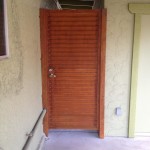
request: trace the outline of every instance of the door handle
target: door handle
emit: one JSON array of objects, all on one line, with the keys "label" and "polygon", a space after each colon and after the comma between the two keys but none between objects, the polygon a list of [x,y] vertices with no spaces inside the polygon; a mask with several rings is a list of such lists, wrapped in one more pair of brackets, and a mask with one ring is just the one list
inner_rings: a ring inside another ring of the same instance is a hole
[{"label": "door handle", "polygon": [[49,77],[51,78],[55,78],[56,77],[54,68],[51,68],[50,66],[49,73]]},{"label": "door handle", "polygon": [[57,76],[54,74],[50,74],[49,77],[51,78],[55,78]]}]

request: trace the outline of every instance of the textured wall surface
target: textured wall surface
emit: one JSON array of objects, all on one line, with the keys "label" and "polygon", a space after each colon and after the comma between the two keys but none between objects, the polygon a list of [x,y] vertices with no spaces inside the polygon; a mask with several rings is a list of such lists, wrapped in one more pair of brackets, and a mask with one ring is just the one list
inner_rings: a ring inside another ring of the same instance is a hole
[{"label": "textured wall surface", "polygon": [[[41,74],[40,51],[40,47],[39,8],[41,4],[42,8],[47,3],[41,3],[41,0],[28,0],[24,1],[20,0],[7,0],[8,12],[9,40],[10,58],[0,61],[0,147],[5,150],[21,150],[26,140],[25,133],[30,132],[38,117],[42,109],[41,92]],[[106,71],[106,86],[105,129],[106,135],[113,136],[127,136],[128,122],[129,94],[130,90],[130,80],[131,60],[132,50],[133,28],[133,15],[128,12],[128,2],[150,2],[150,0],[106,0],[105,5],[108,10],[107,44],[107,56],[106,60],[107,66]],[[42,135],[42,126],[34,142],[31,149],[35,148]],[[119,117],[115,116],[115,107],[119,106],[122,107],[123,115]]]},{"label": "textured wall surface", "polygon": [[[39,9],[41,4],[41,0],[28,0],[24,1],[20,0],[7,0],[8,14],[9,41],[10,58],[6,59],[0,61],[0,147],[4,150],[21,150],[27,138],[26,133],[31,131],[42,109],[41,90],[41,74],[40,51],[40,39],[39,16]],[[42,125],[39,131],[38,138],[33,142],[36,147],[42,135]]]},{"label": "textured wall surface", "polygon": [[[106,70],[106,87],[105,110],[105,134],[108,136],[127,136],[128,130],[128,117],[129,107],[130,85],[131,64],[132,52],[133,30],[134,21],[134,17],[128,10],[128,3],[150,3],[150,0],[105,0],[105,8],[106,6],[108,12],[107,33],[107,37]],[[121,107],[123,112],[122,116],[117,117],[115,114],[115,108],[117,107]]]}]

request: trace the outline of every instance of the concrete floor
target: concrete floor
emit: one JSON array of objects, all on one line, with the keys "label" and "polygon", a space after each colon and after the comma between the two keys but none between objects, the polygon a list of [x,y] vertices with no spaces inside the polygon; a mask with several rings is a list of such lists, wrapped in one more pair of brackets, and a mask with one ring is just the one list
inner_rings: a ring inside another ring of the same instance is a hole
[{"label": "concrete floor", "polygon": [[51,131],[49,135],[49,137],[45,142],[45,144],[43,150],[150,150],[150,137],[144,137],[132,139],[124,138],[122,138],[108,137],[103,140],[98,138],[98,137],[97,133],[91,132],[78,132],[72,131],[74,132],[64,131]]}]

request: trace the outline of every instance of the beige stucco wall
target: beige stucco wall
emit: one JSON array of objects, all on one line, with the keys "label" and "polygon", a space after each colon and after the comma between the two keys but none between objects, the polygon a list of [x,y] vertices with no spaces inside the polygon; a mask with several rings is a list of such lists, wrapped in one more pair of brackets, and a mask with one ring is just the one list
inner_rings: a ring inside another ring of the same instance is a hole
[{"label": "beige stucco wall", "polygon": [[[0,61],[0,147],[6,150],[20,150],[24,144],[26,140],[25,134],[31,130],[42,109],[41,92],[41,73],[40,52],[39,13],[39,8],[41,4],[41,0],[28,0],[24,1],[20,0],[7,0],[8,12],[8,17],[10,53],[10,58]],[[128,2],[150,2],[150,0],[106,0],[105,5],[108,10],[107,40],[106,76],[106,92],[105,115],[105,133],[109,136],[127,136],[128,124],[128,114],[129,102],[130,82],[131,58],[132,52],[133,26],[133,15],[128,12]],[[42,125],[34,141],[33,140],[32,150],[34,150],[42,135]],[[123,115],[119,117],[115,116],[115,108],[119,106],[122,107]]]},{"label": "beige stucco wall", "polygon": [[[41,4],[41,0],[7,0],[8,16],[9,40],[10,58],[4,60],[0,60],[0,149],[7,150],[21,150],[27,138],[25,133],[29,133],[33,127],[42,109],[41,90],[41,74],[40,51],[40,39],[39,16],[39,9]],[[38,143],[42,135],[42,126],[38,130],[38,134],[33,142],[32,150],[34,150]]]},{"label": "beige stucco wall", "polygon": [[[105,8],[106,6],[108,12],[107,39],[107,43],[106,70],[106,88],[105,111],[105,134],[108,136],[127,136],[128,132],[128,118],[129,106],[130,84],[131,65],[132,51],[133,32],[134,20],[134,15],[129,13],[128,8],[128,3],[150,3],[150,0],[105,0]],[[117,117],[115,114],[115,108],[117,107],[121,107],[122,109],[122,116]]]}]

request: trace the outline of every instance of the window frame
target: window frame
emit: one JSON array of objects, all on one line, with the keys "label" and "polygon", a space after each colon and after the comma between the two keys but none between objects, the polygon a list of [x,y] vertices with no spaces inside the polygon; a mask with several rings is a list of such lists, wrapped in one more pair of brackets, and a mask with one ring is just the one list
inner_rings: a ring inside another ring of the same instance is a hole
[{"label": "window frame", "polygon": [[9,48],[8,35],[8,22],[7,9],[7,4],[6,0],[3,0],[4,14],[4,21],[5,35],[5,53],[7,54],[0,56],[0,60],[4,59],[9,57]]}]

